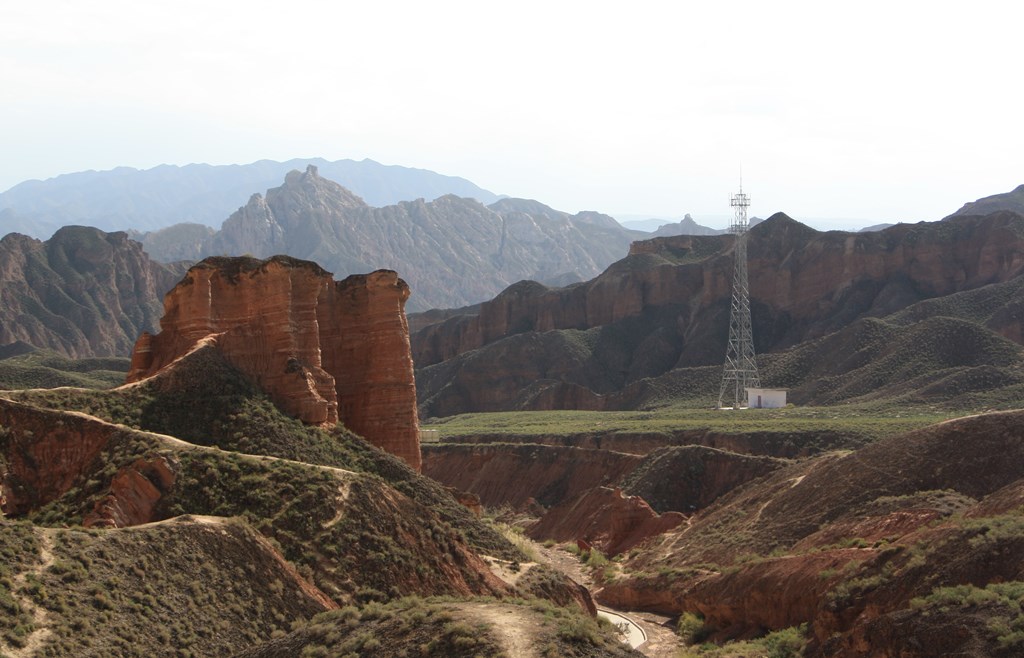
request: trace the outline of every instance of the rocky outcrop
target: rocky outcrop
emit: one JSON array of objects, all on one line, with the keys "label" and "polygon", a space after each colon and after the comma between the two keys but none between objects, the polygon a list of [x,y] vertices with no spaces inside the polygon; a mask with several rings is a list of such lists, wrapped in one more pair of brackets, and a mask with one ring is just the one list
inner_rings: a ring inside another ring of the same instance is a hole
[{"label": "rocky outcrop", "polygon": [[165,457],[156,457],[149,459],[140,459],[130,465],[119,470],[111,481],[108,494],[96,504],[94,510],[83,518],[82,526],[87,527],[128,527],[148,523],[156,517],[155,511],[162,497],[174,484],[176,477],[174,466]]},{"label": "rocky outcrop", "polygon": [[142,334],[137,342],[127,380],[130,384],[155,374],[200,345],[215,344],[230,364],[254,380],[285,411],[309,424],[332,424],[340,421],[376,445],[399,456],[418,469],[420,465],[418,429],[413,376],[404,306],[409,294],[408,286],[392,271],[383,270],[334,282],[330,274],[312,262],[278,256],[262,261],[252,258],[210,258],[196,265],[167,296],[159,335]]},{"label": "rocky outcrop", "polygon": [[[652,237],[665,237],[683,235],[718,235],[726,233],[728,229],[716,229],[700,225],[687,213],[682,220],[676,223],[671,222],[662,225],[653,231]],[[750,226],[754,226],[753,221]]]},{"label": "rocky outcrop", "polygon": [[60,229],[45,243],[14,232],[0,239],[0,345],[21,341],[39,348],[51,349],[73,358],[126,355],[140,332],[155,327],[160,315],[160,297],[180,276],[180,271],[150,260],[139,243],[129,239],[125,233],[105,233],[97,229],[78,226],[69,226]]},{"label": "rocky outcrop", "polygon": [[479,496],[473,493],[461,491],[453,487],[445,486],[445,490],[461,505],[470,510],[475,517],[480,518],[483,513],[483,507]]},{"label": "rocky outcrop", "polygon": [[561,542],[575,540],[583,540],[588,544],[596,547],[609,557],[625,552],[649,538],[659,535],[680,525],[685,521],[685,516],[677,512],[669,512],[659,515],[639,496],[624,496],[620,488],[598,487],[589,490],[574,498],[550,509],[539,521],[526,529],[529,536],[537,540],[552,539]]},{"label": "rocky outcrop", "polygon": [[[585,284],[553,290],[529,281],[514,285],[472,314],[457,315],[421,329],[411,338],[424,414],[443,415],[474,411],[564,408],[575,405],[593,409],[630,408],[629,388],[676,369],[718,365],[724,353],[731,289],[733,236],[681,236],[634,242],[628,257]],[[1024,217],[1006,212],[980,217],[958,217],[949,221],[898,226],[872,233],[818,232],[779,213],[750,231],[748,262],[755,342],[759,355],[779,350],[838,331],[859,318],[881,318],[919,302],[1014,279],[1024,272]],[[1019,336],[1020,316],[1000,318],[997,329],[1005,336]]]},{"label": "rocky outcrop", "polygon": [[107,444],[115,429],[110,425],[96,423],[84,415],[68,413],[60,415],[0,398],[0,438],[4,450],[0,453],[0,496],[3,500],[2,514],[13,516],[22,515],[60,497],[80,479]]}]

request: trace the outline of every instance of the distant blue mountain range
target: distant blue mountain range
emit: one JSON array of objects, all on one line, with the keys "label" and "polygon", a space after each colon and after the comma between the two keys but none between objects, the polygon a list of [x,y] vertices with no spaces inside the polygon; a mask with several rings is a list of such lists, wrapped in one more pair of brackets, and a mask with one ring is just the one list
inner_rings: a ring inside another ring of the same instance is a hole
[{"label": "distant blue mountain range", "polygon": [[443,175],[427,170],[382,164],[369,159],[328,161],[320,158],[279,161],[264,160],[244,165],[161,165],[144,171],[124,166],[105,171],[87,171],[61,175],[44,181],[34,180],[25,181],[0,194],[0,235],[16,232],[46,239],[61,226],[72,224],[92,226],[108,231],[135,229],[143,233],[187,221],[217,228],[231,214],[246,203],[252,194],[278,185],[290,170],[305,170],[309,164],[317,166],[321,176],[339,183],[361,197],[367,204],[378,207],[421,198],[429,201],[448,194],[475,199],[489,205],[501,198],[463,178]]}]

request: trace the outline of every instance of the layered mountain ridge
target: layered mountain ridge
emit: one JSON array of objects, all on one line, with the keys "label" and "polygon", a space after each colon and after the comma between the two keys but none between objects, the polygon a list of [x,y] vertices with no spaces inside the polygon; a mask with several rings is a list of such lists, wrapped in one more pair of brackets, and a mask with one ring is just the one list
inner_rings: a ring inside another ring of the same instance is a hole
[{"label": "layered mountain ridge", "polygon": [[314,261],[339,276],[385,268],[400,271],[413,290],[409,309],[461,306],[486,300],[511,283],[526,278],[562,284],[591,278],[625,253],[633,235],[609,217],[591,212],[568,215],[531,200],[503,199],[486,207],[478,201],[449,194],[430,202],[420,199],[377,208],[340,185],[321,176],[316,166],[310,165],[305,172],[291,171],[281,186],[251,196],[248,203],[229,217],[217,233],[190,242],[198,246],[194,253],[183,252],[181,243],[172,243],[176,250],[165,255],[154,248],[164,240],[160,231],[143,239],[155,259],[246,254],[261,258],[282,254]]},{"label": "layered mountain ridge", "polygon": [[[677,370],[697,375],[700,367],[719,364],[724,355],[731,290],[733,236],[679,236],[634,242],[629,255],[589,282],[554,290],[534,282],[519,282],[473,312],[451,316],[417,330],[412,337],[422,415],[439,416],[472,411],[567,408],[605,409],[635,408],[645,382]],[[1024,271],[1024,217],[1006,211],[984,216],[960,217],[942,222],[899,225],[876,233],[819,232],[778,213],[749,233],[748,264],[755,345],[759,354],[777,352],[842,331],[853,331],[857,321],[888,316],[920,302],[979,291],[1016,280]],[[1020,340],[1020,294],[1007,292],[981,322],[981,330],[1009,340]],[[792,380],[775,385],[793,386]]]}]

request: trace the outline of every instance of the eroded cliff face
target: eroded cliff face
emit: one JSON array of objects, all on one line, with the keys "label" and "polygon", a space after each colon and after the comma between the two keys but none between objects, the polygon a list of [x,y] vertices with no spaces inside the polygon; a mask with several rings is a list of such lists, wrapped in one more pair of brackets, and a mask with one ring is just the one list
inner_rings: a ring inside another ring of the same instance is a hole
[{"label": "eroded cliff face", "polygon": [[162,497],[175,483],[177,475],[175,468],[171,461],[165,457],[154,457],[146,459],[140,459],[118,471],[111,481],[107,495],[96,504],[93,511],[85,516],[82,523],[83,527],[110,527],[123,528],[147,523],[157,518],[156,509]]},{"label": "eroded cliff face", "polygon": [[[20,516],[53,502],[90,477],[96,469],[105,466],[103,455],[125,433],[115,426],[83,414],[45,410],[0,398],[0,496],[0,512],[9,516]],[[174,484],[177,474],[175,466],[166,456],[154,456],[138,460],[118,470],[112,477],[106,494],[81,520],[84,527],[126,527],[148,523],[157,519],[156,507],[162,497]]]},{"label": "eroded cliff face", "polygon": [[[609,437],[592,436],[582,440],[577,437],[528,437],[538,443],[525,443],[526,437],[497,436],[494,443],[474,442],[472,437],[459,437],[462,441],[428,444],[424,449],[424,473],[453,489],[464,490],[477,498],[477,502],[492,508],[512,507],[541,517],[526,530],[534,540],[582,541],[614,556],[682,524],[686,518],[736,488],[788,464],[789,460],[741,454],[700,446],[674,446],[652,449],[646,443],[656,441],[655,437],[639,437],[639,443],[630,444],[627,437],[616,435]],[[780,436],[755,437],[750,443],[779,448]],[[693,433],[692,439],[707,439],[707,433]],[[662,446],[669,437],[659,436]],[[563,441],[579,445],[557,445]]]},{"label": "eroded cliff face", "polygon": [[418,471],[420,465],[416,395],[404,307],[410,288],[393,271],[383,270],[335,282],[329,273],[313,263],[280,255],[263,261],[251,258],[209,258],[193,267],[165,299],[165,311],[159,335],[142,334],[136,344],[127,383],[137,382],[170,366],[174,361],[200,345],[214,344],[233,366],[253,379],[283,410],[309,424],[332,424],[340,422],[378,446],[404,459]]},{"label": "eroded cliff face", "polygon": [[56,423],[52,413],[0,399],[0,429],[3,433],[5,449],[0,456],[0,496],[3,514],[11,516],[22,515],[61,496],[81,477],[104,448],[114,430],[113,426],[99,426],[84,415],[70,413],[62,415]]},{"label": "eroded cliff face", "polygon": [[381,270],[365,275],[353,275],[324,289],[317,312],[323,369],[332,374],[335,382],[339,417],[348,428],[385,450],[400,457],[419,471],[421,464],[415,382],[404,306],[410,294],[409,286],[391,270]]}]

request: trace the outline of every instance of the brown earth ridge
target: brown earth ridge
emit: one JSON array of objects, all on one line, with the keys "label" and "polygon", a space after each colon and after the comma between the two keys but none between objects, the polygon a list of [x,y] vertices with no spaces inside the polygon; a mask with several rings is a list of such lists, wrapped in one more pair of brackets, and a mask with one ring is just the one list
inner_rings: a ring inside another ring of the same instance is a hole
[{"label": "brown earth ridge", "polygon": [[[0,519],[4,556],[14,556],[16,577],[37,576],[53,598],[35,597],[36,609],[47,609],[34,625],[34,642],[63,655],[135,655],[141,645],[161,655],[168,641],[145,632],[155,624],[172,627],[172,644],[205,655],[232,654],[322,610],[413,595],[541,597],[557,605],[594,614],[594,603],[585,589],[545,566],[526,562],[526,556],[402,461],[368,445],[341,427],[332,428],[330,444],[314,449],[325,430],[288,420],[290,442],[327,461],[345,460],[366,472],[267,455],[290,446],[256,445],[222,423],[246,407],[232,394],[194,406],[230,406],[220,421],[199,412],[190,416],[206,446],[65,409],[106,399],[114,404],[99,404],[100,413],[118,412],[156,391],[180,387],[194,395],[217,398],[215,390],[236,385],[211,365],[225,356],[207,344],[147,381],[96,394],[80,389],[11,391],[0,398],[0,516],[30,520]],[[270,414],[243,418],[253,432],[280,423],[281,413],[260,396]],[[20,618],[12,618],[0,636],[0,651],[7,655],[25,644],[9,631]],[[132,604],[142,590],[162,603],[142,610]],[[208,391],[197,391],[182,373],[215,382]],[[12,552],[13,533],[35,537]],[[12,605],[29,605],[26,590],[17,590]],[[112,613],[95,625],[84,610]],[[514,565],[516,578],[507,577],[497,564]],[[105,597],[96,598],[93,582],[104,582]],[[71,550],[87,550],[90,556],[68,559]],[[242,445],[262,451],[250,455],[234,451]],[[144,411],[136,422],[160,421]],[[187,632],[213,625],[217,633]],[[0,594],[10,593],[7,570]],[[54,598],[76,603],[55,605]],[[91,530],[67,529],[79,524]]]},{"label": "brown earth ridge", "polygon": [[[341,469],[248,455],[190,444],[168,436],[137,431],[80,413],[51,410],[0,398],[0,424],[5,430],[0,443],[0,460],[4,465],[0,488],[3,516],[22,517],[42,508],[81,495],[85,480],[95,480],[104,493],[82,517],[83,527],[128,528],[167,519],[183,504],[187,513],[209,514],[210,500],[238,483],[210,479],[201,490],[183,483],[197,459],[208,460],[208,465],[234,463],[238,474],[251,479],[253,473],[275,469],[286,478],[269,502],[282,510],[295,505],[310,522],[300,527],[263,529],[279,542],[275,552],[284,550],[294,561],[296,543],[305,542],[322,550],[333,541],[327,537],[351,517],[364,518],[359,524],[362,533],[376,537],[392,534],[386,541],[416,554],[420,569],[395,570],[388,583],[406,594],[502,595],[511,591],[463,541],[441,536],[440,529],[420,528],[418,523],[437,523],[434,512],[390,487],[382,479]],[[358,587],[381,575],[378,571],[337,569],[337,557],[324,554],[314,562],[315,577],[322,591],[308,584],[303,585],[329,607],[351,600]],[[116,461],[118,451],[131,444],[148,452],[146,459],[132,459],[122,467],[100,473],[99,466]],[[286,499],[287,479],[305,485],[299,496],[322,496],[315,503]],[[326,484],[327,495],[309,493],[309,475]],[[346,550],[359,551],[371,541],[364,537]],[[279,559],[283,570],[294,569]]]},{"label": "brown earth ridge", "polygon": [[166,296],[160,334],[142,333],[135,346],[127,382],[132,383],[150,377],[201,345],[216,345],[230,364],[253,379],[285,412],[309,424],[331,425],[340,422],[375,445],[401,458],[418,470],[421,464],[414,379],[404,305],[410,294],[407,284],[389,269],[336,281],[315,263],[278,255],[268,259],[211,257],[199,263]]}]

